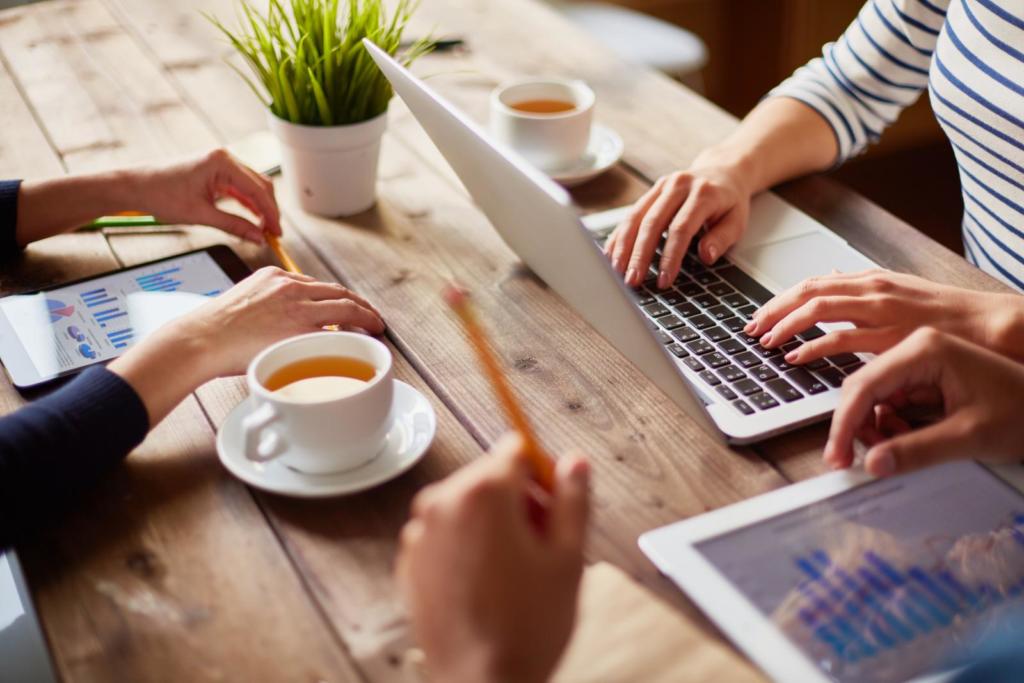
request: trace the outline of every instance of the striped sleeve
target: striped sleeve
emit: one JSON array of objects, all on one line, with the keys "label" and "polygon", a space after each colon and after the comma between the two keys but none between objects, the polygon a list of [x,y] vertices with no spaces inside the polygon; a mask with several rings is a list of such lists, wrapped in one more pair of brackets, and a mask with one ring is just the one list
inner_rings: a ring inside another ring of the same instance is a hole
[{"label": "striped sleeve", "polygon": [[913,103],[927,86],[931,58],[951,0],[869,0],[842,36],[836,42],[825,44],[821,57],[814,59],[770,92],[768,97],[787,97],[799,100],[819,113],[833,129],[839,146],[838,164],[859,153],[878,139],[886,127],[892,123],[903,109]]}]

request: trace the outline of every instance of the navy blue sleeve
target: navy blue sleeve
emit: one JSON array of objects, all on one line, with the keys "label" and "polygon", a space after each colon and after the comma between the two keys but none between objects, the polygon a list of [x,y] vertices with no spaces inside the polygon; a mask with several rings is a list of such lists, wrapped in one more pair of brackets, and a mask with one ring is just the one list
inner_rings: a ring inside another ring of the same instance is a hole
[{"label": "navy blue sleeve", "polygon": [[144,405],[134,389],[120,377],[103,367],[96,366],[87,370],[61,389],[0,419],[0,550],[24,537],[121,460],[144,439],[149,427],[149,419]]},{"label": "navy blue sleeve", "polygon": [[0,181],[0,259],[8,258],[20,250],[16,237],[18,198],[21,180]]}]

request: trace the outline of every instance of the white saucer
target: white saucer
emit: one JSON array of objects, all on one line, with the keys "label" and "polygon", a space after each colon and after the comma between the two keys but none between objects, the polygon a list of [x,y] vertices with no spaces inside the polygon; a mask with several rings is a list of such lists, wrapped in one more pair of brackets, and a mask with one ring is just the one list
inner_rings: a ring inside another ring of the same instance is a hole
[{"label": "white saucer", "polygon": [[621,137],[611,128],[598,124],[594,124],[588,148],[583,157],[573,167],[550,174],[550,177],[564,187],[574,187],[590,180],[605,172],[613,166],[621,159],[624,149],[624,144]]},{"label": "white saucer", "polygon": [[428,450],[436,432],[436,416],[431,404],[421,393],[406,383],[395,380],[392,413],[393,422],[381,451],[369,462],[357,468],[337,473],[309,474],[292,469],[278,459],[264,464],[252,462],[244,456],[241,420],[251,409],[249,397],[230,412],[217,435],[217,451],[222,464],[233,474],[246,483],[261,490],[284,495],[307,498],[329,497],[356,493],[373,487],[401,475],[417,463]]}]

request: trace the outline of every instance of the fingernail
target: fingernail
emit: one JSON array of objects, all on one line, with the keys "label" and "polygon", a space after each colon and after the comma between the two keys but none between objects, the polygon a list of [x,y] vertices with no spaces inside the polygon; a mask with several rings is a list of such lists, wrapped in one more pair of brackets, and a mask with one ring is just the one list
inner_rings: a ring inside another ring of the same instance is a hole
[{"label": "fingernail", "polygon": [[625,276],[625,280],[626,284],[630,285],[634,285],[637,277],[637,270],[631,266],[627,271]]},{"label": "fingernail", "polygon": [[718,250],[716,246],[712,245],[707,247],[707,257],[708,263],[714,263],[718,256]]},{"label": "fingernail", "polygon": [[872,468],[877,476],[888,476],[895,473],[896,465],[894,456],[890,451],[882,450],[873,458],[874,467]]},{"label": "fingernail", "polygon": [[755,329],[757,324],[755,320],[750,320],[744,327],[744,331],[748,334],[752,334]]},{"label": "fingernail", "polygon": [[799,355],[798,351],[794,350],[786,354],[785,357],[786,362],[791,364],[795,364]]},{"label": "fingernail", "polygon": [[769,331],[761,337],[759,341],[762,346],[767,346],[771,343],[772,339],[772,333],[773,332]]},{"label": "fingernail", "polygon": [[659,289],[666,289],[671,283],[669,275],[666,271],[660,271],[657,284]]}]

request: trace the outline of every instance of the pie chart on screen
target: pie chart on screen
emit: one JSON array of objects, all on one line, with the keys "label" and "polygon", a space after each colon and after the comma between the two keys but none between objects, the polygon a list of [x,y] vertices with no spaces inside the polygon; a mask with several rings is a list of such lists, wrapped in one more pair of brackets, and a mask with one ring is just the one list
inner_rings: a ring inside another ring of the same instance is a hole
[{"label": "pie chart on screen", "polygon": [[50,317],[51,323],[56,323],[62,318],[70,317],[74,312],[74,306],[68,305],[61,301],[52,299],[46,299]]}]

